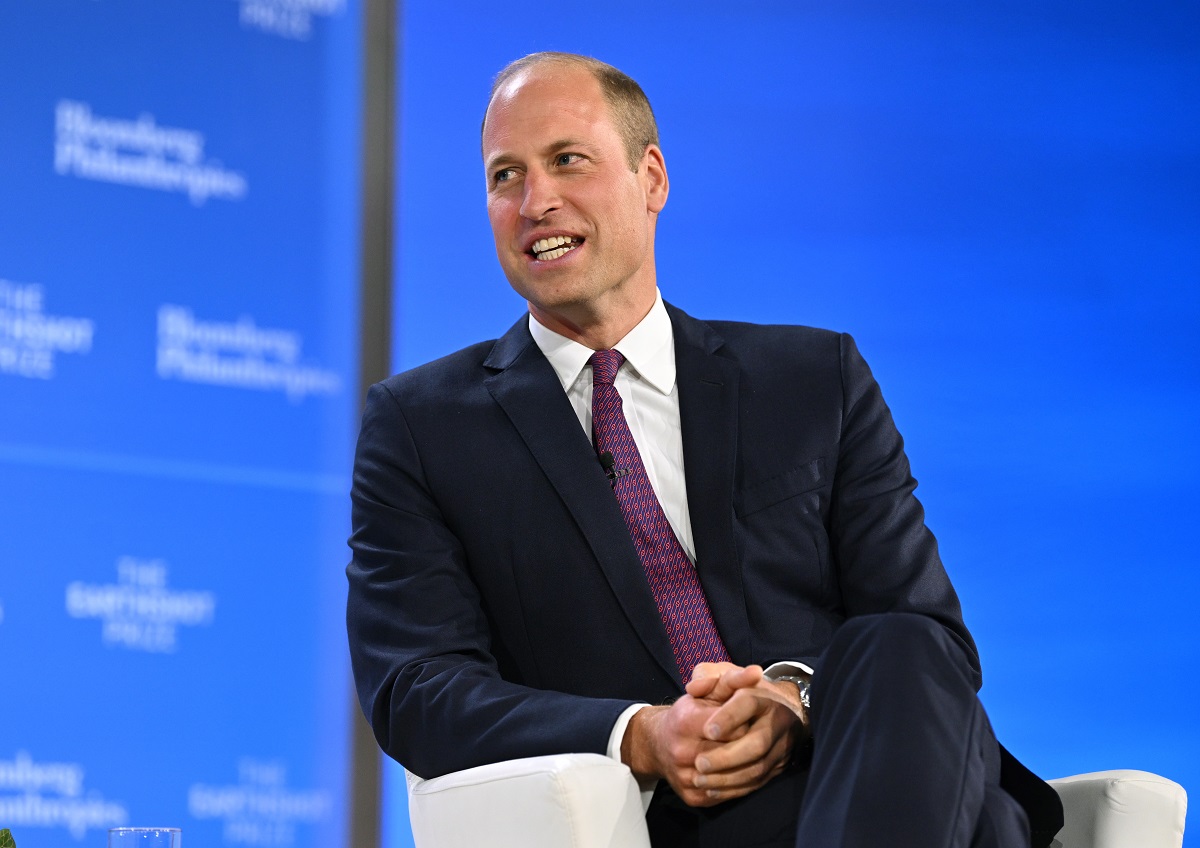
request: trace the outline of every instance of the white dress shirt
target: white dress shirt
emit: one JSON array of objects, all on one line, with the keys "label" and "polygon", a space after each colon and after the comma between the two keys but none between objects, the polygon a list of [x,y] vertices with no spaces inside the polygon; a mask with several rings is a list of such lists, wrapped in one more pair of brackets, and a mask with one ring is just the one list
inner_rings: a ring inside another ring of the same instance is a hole
[{"label": "white dress shirt", "polygon": [[[622,399],[623,411],[653,489],[672,528],[692,564],[696,558],[686,492],[673,330],[660,293],[656,292],[656,301],[647,315],[613,348],[626,358],[613,383]],[[555,371],[589,440],[592,436],[592,370],[588,362],[594,351],[543,326],[530,314],[528,327],[534,340]],[[610,734],[607,755],[619,762],[621,741],[633,715],[647,704],[634,704],[619,716]],[[784,674],[811,674],[811,669],[802,663],[775,663],[765,671],[768,677]],[[643,807],[648,807],[654,785],[642,786]]]},{"label": "white dress shirt", "polygon": [[[652,487],[674,532],[691,562],[695,563],[695,552],[686,495],[681,428],[672,327],[660,294],[649,312],[614,348],[626,358],[617,374],[614,384],[622,399],[623,410]],[[554,369],[588,438],[592,438],[592,370],[588,362],[594,351],[545,327],[530,314],[528,327],[535,341]]]}]

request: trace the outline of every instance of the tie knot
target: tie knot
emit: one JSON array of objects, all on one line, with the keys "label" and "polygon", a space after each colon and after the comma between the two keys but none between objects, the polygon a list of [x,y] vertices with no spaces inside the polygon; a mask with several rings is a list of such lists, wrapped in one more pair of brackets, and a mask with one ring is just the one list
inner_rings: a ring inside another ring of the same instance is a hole
[{"label": "tie knot", "polygon": [[594,352],[590,360],[593,370],[593,382],[606,385],[613,385],[617,373],[624,360],[623,355],[615,350],[602,350]]}]

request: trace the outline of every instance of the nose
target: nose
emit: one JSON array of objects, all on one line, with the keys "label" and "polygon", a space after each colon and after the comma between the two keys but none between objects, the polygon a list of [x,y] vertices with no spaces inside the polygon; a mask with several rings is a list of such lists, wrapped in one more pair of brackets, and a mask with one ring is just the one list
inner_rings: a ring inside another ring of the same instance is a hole
[{"label": "nose", "polygon": [[558,195],[556,181],[548,173],[535,169],[531,169],[525,176],[523,188],[523,195],[520,214],[527,219],[535,221],[541,220],[548,214],[561,206],[561,199]]}]

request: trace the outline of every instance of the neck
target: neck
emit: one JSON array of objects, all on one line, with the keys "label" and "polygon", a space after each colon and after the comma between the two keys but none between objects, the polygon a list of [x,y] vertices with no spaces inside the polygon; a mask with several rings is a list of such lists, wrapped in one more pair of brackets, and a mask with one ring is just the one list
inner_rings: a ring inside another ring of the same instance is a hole
[{"label": "neck", "polygon": [[649,312],[656,300],[656,292],[652,288],[648,301],[644,298],[624,306],[620,309],[601,314],[588,310],[572,313],[566,310],[545,310],[532,302],[528,304],[530,313],[543,326],[563,336],[594,350],[609,350],[623,339]]}]

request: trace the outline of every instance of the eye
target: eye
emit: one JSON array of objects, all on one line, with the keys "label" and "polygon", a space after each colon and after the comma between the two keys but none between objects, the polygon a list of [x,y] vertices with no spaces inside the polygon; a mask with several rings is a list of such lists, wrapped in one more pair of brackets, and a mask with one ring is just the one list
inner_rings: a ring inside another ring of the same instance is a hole
[{"label": "eye", "polygon": [[506,182],[510,180],[515,176],[515,172],[513,168],[506,168],[499,170],[493,174],[493,183],[498,184]]},{"label": "eye", "polygon": [[555,164],[559,166],[569,166],[583,158],[580,155],[575,153],[559,153],[555,159]]}]

